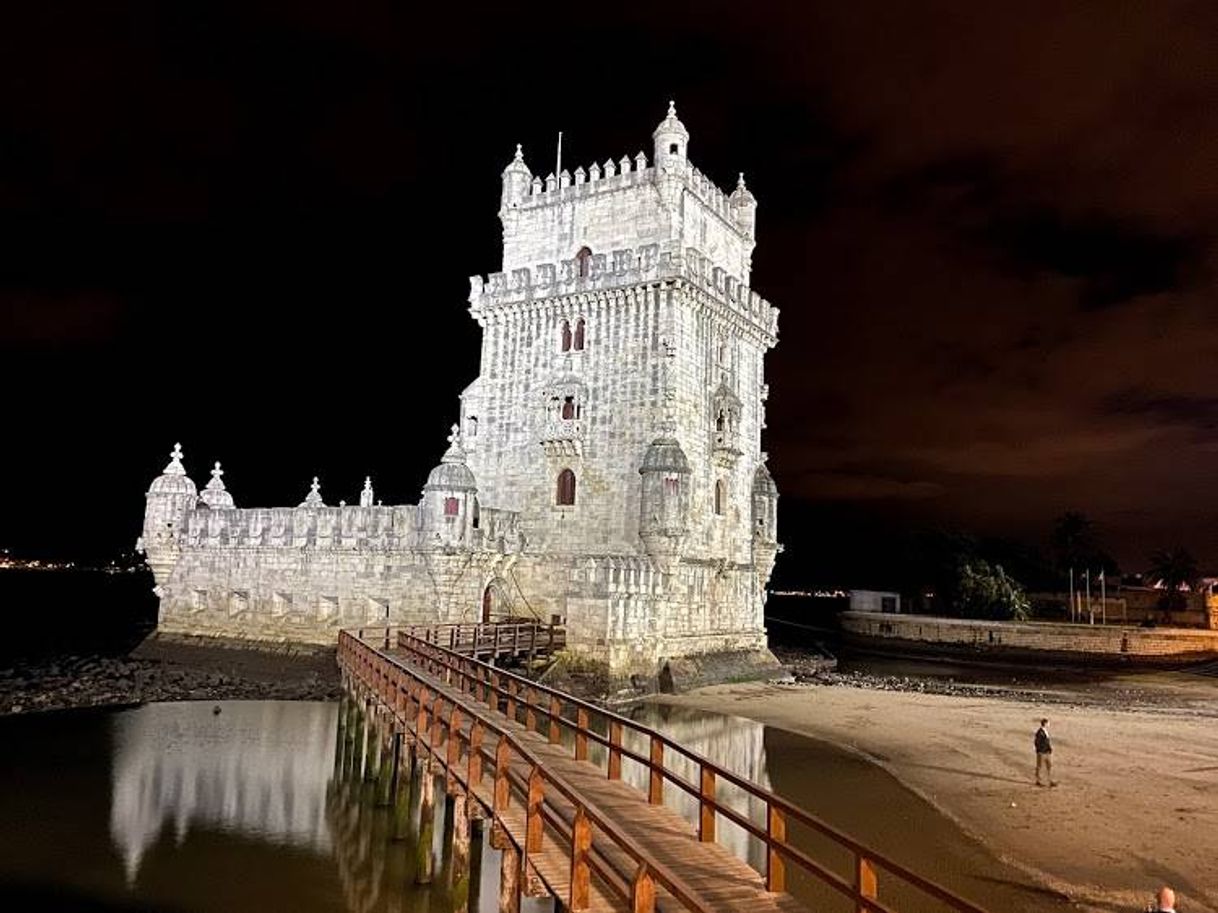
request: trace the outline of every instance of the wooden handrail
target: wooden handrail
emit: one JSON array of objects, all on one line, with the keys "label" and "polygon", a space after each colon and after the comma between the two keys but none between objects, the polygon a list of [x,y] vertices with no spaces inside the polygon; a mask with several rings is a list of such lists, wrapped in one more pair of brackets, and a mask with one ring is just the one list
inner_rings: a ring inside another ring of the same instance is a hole
[{"label": "wooden handrail", "polygon": [[[840,831],[808,811],[699,754],[658,731],[566,693],[472,658],[453,653],[407,631],[398,631],[397,646],[435,674],[461,668],[459,675],[478,678],[488,690],[487,704],[498,708],[500,698],[507,701],[507,716],[514,720],[522,704],[526,728],[536,730],[539,719],[545,722],[549,741],[558,742],[557,734],[564,729],[574,734],[575,752],[585,759],[588,740],[607,748],[607,778],[620,779],[622,756],[641,764],[647,772],[646,798],[653,805],[663,801],[663,783],[669,782],[695,799],[699,807],[698,828],[700,838],[714,840],[716,836],[715,816],[722,815],[762,842],[766,848],[764,877],[771,890],[783,890],[788,861],[852,899],[858,909],[881,913],[888,908],[876,899],[879,869],[960,913],[986,913],[979,907],[934,881],[920,875]],[[853,854],[856,862],[851,882],[833,874],[789,842],[786,833],[792,821],[809,828]],[[765,822],[759,825],[718,800],[714,786],[720,783],[729,783],[765,804]],[[690,782],[669,766],[670,758],[679,757],[696,767],[698,782]],[[650,746],[646,755],[622,745],[622,733],[628,729]],[[591,728],[593,720],[604,722],[607,736]],[[574,722],[563,715],[562,710],[574,711]],[[383,633],[378,629],[370,636],[379,641]]]},{"label": "wooden handrail", "polygon": [[[407,712],[394,715],[403,727],[415,731],[416,744],[444,772],[446,781],[458,783],[469,793],[472,779],[461,769],[462,745],[467,757],[471,749],[474,719],[480,722],[485,733],[495,733],[497,745],[493,752],[479,744],[472,749],[495,765],[495,783],[490,811],[498,813],[509,805],[514,785],[526,808],[528,825],[524,845],[519,848],[524,858],[540,849],[545,821],[563,822],[573,855],[578,855],[585,836],[588,842],[583,861],[636,912],[654,912],[654,884],[659,884],[692,913],[715,913],[712,905],[702,902],[692,888],[618,832],[613,821],[555,773],[546,770],[541,761],[508,730],[468,706],[462,710],[418,674],[395,658],[380,652],[347,631],[341,631],[338,656],[366,692],[389,711],[404,692]],[[575,825],[581,817],[635,864],[635,871],[626,875],[613,870],[593,849],[593,830],[584,835]],[[575,809],[569,826],[557,807],[549,803],[547,785]],[[513,755],[530,765],[530,777],[522,781],[509,768]],[[574,896],[563,899],[572,910],[582,909]],[[471,720],[470,736],[460,726],[466,716]],[[381,665],[392,666],[393,674],[383,672]]]}]

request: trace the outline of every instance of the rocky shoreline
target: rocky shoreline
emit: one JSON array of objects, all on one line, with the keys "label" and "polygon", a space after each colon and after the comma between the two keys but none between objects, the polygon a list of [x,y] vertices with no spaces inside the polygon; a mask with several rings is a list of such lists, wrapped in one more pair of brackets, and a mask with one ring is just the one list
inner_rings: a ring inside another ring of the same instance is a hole
[{"label": "rocky shoreline", "polygon": [[271,647],[227,642],[175,639],[154,635],[126,656],[71,655],[0,669],[0,715],[102,706],[127,705],[161,701],[204,700],[337,700],[342,691],[333,649],[281,645]]},{"label": "rocky shoreline", "polygon": [[933,677],[886,675],[855,671],[840,672],[826,667],[823,657],[815,652],[794,648],[777,648],[774,652],[793,676],[795,686],[847,687],[878,691],[995,699],[1028,702],[1066,707],[1114,710],[1168,710],[1185,715],[1214,716],[1213,703],[1203,695],[1187,693],[1186,689],[1173,689],[1142,687],[1116,675],[1108,682],[1086,685],[1035,685],[1014,681],[1010,684],[980,684]]}]

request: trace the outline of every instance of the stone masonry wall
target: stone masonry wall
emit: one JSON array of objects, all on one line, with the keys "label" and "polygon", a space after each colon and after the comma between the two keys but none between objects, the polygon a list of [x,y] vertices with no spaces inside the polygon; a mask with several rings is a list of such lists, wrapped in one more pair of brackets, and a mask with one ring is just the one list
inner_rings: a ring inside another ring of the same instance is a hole
[{"label": "stone masonry wall", "polygon": [[992,622],[922,616],[853,612],[841,614],[842,629],[851,634],[872,638],[909,641],[918,643],[966,646],[982,650],[1025,650],[1083,654],[1114,658],[1119,657],[1173,659],[1202,658],[1218,654],[1218,631],[1047,623]]}]

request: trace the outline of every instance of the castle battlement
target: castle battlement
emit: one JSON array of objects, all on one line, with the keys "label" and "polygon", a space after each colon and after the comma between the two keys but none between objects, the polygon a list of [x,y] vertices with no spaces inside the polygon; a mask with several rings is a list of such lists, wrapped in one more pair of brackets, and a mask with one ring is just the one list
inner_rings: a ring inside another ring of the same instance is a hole
[{"label": "castle battlement", "polygon": [[476,317],[502,306],[665,280],[683,279],[708,293],[771,336],[776,336],[778,310],[756,292],[694,248],[676,249],[668,245],[650,244],[636,248],[591,255],[585,262],[575,258],[481,276],[470,276],[470,310]]}]

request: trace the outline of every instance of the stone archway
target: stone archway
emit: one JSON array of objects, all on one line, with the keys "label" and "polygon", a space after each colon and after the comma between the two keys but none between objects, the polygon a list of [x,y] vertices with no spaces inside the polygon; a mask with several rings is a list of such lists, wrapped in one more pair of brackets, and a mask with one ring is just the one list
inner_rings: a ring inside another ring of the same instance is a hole
[{"label": "stone archway", "polygon": [[507,585],[502,579],[497,577],[489,581],[483,591],[481,602],[480,621],[485,624],[490,623],[497,618],[502,618],[510,615],[510,603],[507,597]]}]

